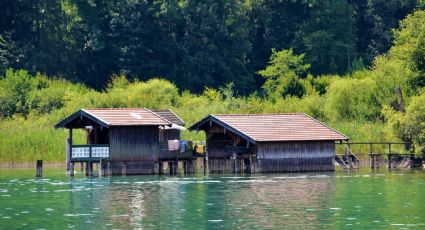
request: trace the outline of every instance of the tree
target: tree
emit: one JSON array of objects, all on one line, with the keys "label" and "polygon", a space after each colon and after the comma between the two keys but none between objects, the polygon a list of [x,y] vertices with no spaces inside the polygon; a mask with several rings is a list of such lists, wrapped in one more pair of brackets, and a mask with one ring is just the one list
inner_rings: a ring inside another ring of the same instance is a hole
[{"label": "tree", "polygon": [[10,117],[15,114],[20,114],[26,117],[29,113],[30,107],[29,99],[28,101],[30,91],[33,89],[33,83],[29,74],[28,71],[21,70],[15,71],[8,69],[4,78],[0,80],[0,111],[2,117]]},{"label": "tree", "polygon": [[306,91],[299,79],[301,76],[305,75],[307,71],[310,67],[310,65],[303,62],[304,54],[299,55],[295,55],[292,49],[279,51],[272,49],[272,54],[271,54],[268,66],[263,70],[259,70],[258,74],[266,78],[266,82],[264,83],[263,88],[271,98],[278,99],[287,96],[293,96],[302,97]]},{"label": "tree", "polygon": [[[306,1],[300,0],[292,1],[270,0],[255,0],[251,2],[251,9],[248,13],[249,19],[249,40],[252,47],[248,57],[249,59],[249,63],[248,67],[251,72],[256,72],[264,68],[267,64],[273,48],[279,50],[290,49],[294,39],[295,35],[303,21],[307,18],[309,8]],[[262,76],[256,75],[255,80],[257,88],[261,87],[264,83],[265,80]]]},{"label": "tree", "polygon": [[367,65],[371,64],[375,57],[388,51],[392,45],[393,39],[392,29],[398,28],[400,20],[404,19],[408,14],[412,13],[419,4],[417,0],[360,0],[353,3],[355,9],[354,11],[356,19],[356,44],[358,53],[363,59]]},{"label": "tree", "polygon": [[311,71],[314,75],[327,74],[341,74],[345,73],[350,69],[350,65],[356,56],[354,29],[354,24],[353,11],[351,5],[344,0],[326,0],[324,1],[317,1],[313,4],[308,17],[301,26],[300,30],[297,33],[293,45],[295,50],[300,53],[305,53],[305,58],[306,62],[311,64]]},{"label": "tree", "polygon": [[253,76],[247,70],[247,55],[250,49],[250,45],[247,38],[248,34],[248,26],[243,1],[215,1],[209,0],[207,1],[187,1],[183,7],[183,15],[185,19],[184,36],[179,46],[182,50],[182,62],[178,71],[178,76],[176,83],[184,86],[195,92],[202,92],[205,86],[217,88],[230,82],[234,83],[236,88],[242,93],[251,91],[254,87]]},{"label": "tree", "polygon": [[413,139],[413,143],[415,147],[415,152],[418,154],[425,155],[425,97],[425,93],[423,93],[418,96],[413,97],[409,105],[406,110],[406,114],[403,120],[406,127],[408,131],[409,136]]}]

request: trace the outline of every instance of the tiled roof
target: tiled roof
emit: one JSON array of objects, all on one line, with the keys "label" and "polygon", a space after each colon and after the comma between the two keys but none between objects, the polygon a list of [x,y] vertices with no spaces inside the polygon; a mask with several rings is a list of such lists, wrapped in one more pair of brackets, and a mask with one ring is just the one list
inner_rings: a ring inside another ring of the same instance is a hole
[{"label": "tiled roof", "polygon": [[210,120],[232,131],[253,141],[258,142],[283,141],[295,141],[318,140],[348,140],[348,137],[327,126],[315,119],[305,114],[256,114],[250,115],[246,114],[240,115],[211,115],[205,118],[191,127],[190,129],[193,130],[206,129],[203,125],[208,124]]},{"label": "tiled roof", "polygon": [[153,112],[157,114],[163,118],[174,124],[181,126],[184,126],[185,124],[186,123],[171,110],[169,109],[166,110],[153,110]]},{"label": "tiled roof", "polygon": [[163,118],[157,114],[147,109],[143,108],[109,108],[105,109],[82,109],[78,111],[59,123],[54,127],[58,128],[67,127],[67,125],[72,123],[75,119],[79,119],[79,117],[83,116],[103,126],[109,127],[110,126],[138,126],[161,125],[171,125],[171,122]]}]

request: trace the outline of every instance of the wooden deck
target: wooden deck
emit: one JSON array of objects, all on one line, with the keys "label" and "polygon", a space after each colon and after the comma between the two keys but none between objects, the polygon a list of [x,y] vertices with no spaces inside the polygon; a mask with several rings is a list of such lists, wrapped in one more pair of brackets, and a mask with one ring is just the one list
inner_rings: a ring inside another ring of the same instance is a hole
[{"label": "wooden deck", "polygon": [[[359,162],[356,156],[352,151],[351,146],[354,145],[365,145],[369,146],[369,158],[370,168],[379,168],[386,164],[388,168],[396,168],[396,162],[406,158],[411,159],[415,155],[412,153],[404,152],[404,153],[392,151],[392,146],[397,145],[402,145],[407,146],[411,143],[401,142],[350,142],[346,143],[339,143],[344,145],[344,154],[337,154],[335,157],[335,161],[341,166],[345,169],[355,169],[359,167],[355,164]],[[378,153],[372,148],[376,145],[383,145],[387,146],[387,151]]]}]

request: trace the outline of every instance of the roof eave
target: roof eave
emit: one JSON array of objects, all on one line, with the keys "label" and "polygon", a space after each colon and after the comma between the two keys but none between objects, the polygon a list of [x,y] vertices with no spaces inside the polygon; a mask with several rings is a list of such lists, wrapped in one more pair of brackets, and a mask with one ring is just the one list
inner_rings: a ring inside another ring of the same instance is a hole
[{"label": "roof eave", "polygon": [[209,121],[213,121],[218,124],[222,126],[228,130],[242,137],[248,141],[254,144],[257,142],[257,141],[252,138],[244,133],[236,129],[222,121],[218,118],[213,115],[208,115],[208,116],[193,125],[189,128],[190,131],[194,131],[194,130],[198,131],[200,127]]},{"label": "roof eave", "polygon": [[63,128],[67,128],[66,125],[71,122],[75,119],[80,116],[84,116],[89,119],[97,123],[103,127],[107,128],[111,127],[109,126],[111,125],[102,120],[94,116],[88,112],[83,109],[81,109],[69,116],[54,126],[55,129]]}]

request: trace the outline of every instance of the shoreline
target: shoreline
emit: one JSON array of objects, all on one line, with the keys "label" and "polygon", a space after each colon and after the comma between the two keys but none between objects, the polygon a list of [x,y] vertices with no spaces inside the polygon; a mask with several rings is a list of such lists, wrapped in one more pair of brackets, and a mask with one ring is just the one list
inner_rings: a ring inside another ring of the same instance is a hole
[{"label": "shoreline", "polygon": [[[36,162],[13,162],[11,163],[0,163],[0,169],[5,169],[22,168],[36,168]],[[51,168],[58,168],[67,166],[64,164],[66,163],[57,162],[43,162],[43,169],[44,167]]]}]

